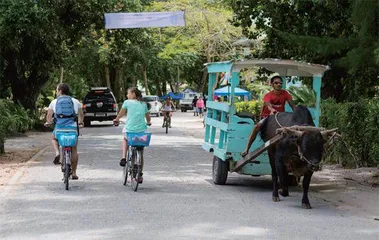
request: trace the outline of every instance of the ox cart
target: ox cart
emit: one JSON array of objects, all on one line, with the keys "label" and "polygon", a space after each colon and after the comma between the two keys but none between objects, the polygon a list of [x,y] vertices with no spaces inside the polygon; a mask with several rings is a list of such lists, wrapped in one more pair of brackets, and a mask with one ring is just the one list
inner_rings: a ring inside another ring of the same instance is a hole
[{"label": "ox cart", "polygon": [[[287,89],[286,82],[286,76],[313,77],[312,87],[316,94],[316,101],[314,107],[308,107],[314,122],[318,128],[321,113],[320,108],[320,93],[323,74],[330,68],[327,66],[307,63],[289,60],[271,59],[250,59],[246,60],[231,61],[208,63],[206,65],[209,75],[207,113],[205,120],[205,131],[204,142],[202,145],[203,149],[213,153],[212,175],[214,183],[220,185],[226,184],[228,172],[235,172],[239,174],[256,176],[272,174],[268,156],[266,149],[283,138],[283,131],[278,133],[279,134],[264,143],[259,135],[252,145],[247,156],[241,157],[241,153],[247,145],[249,136],[256,123],[251,118],[236,114],[235,99],[235,89],[239,84],[240,78],[239,74],[241,70],[256,67],[260,67],[279,74],[283,80],[283,89]],[[231,77],[230,82],[230,96],[227,102],[219,102],[213,101],[214,97],[214,88],[217,83],[217,77],[219,73],[230,73]],[[291,111],[290,107],[286,105],[286,111]]]}]

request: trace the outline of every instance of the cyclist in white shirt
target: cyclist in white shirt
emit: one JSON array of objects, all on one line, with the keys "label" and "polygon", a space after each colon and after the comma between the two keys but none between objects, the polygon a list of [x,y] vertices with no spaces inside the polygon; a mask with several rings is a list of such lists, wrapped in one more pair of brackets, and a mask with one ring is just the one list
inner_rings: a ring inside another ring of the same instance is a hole
[{"label": "cyclist in white shirt", "polygon": [[[64,127],[69,127],[76,128],[79,124],[79,126],[83,126],[83,121],[84,115],[82,109],[82,105],[76,98],[71,98],[73,105],[74,110],[78,118],[78,123],[73,123]],[[56,112],[56,107],[57,99],[54,99],[50,104],[48,108],[48,112],[46,117],[46,121],[45,125],[47,126],[53,124],[53,119]],[[78,161],[79,155],[78,157],[77,146],[72,148],[72,179],[77,181],[78,177],[76,172]],[[61,163],[59,162],[60,158],[60,155],[58,142],[55,136],[55,128],[53,134],[53,138],[52,142],[55,153],[55,157],[53,163],[57,165]],[[66,83],[62,83],[57,86],[56,91],[57,98],[61,96],[67,96],[69,93],[69,87]]]},{"label": "cyclist in white shirt", "polygon": [[[163,123],[162,128],[166,127],[165,126],[164,124],[167,115],[171,117],[169,118],[172,118],[172,111],[175,111],[175,108],[172,102],[170,97],[167,97],[166,101],[164,103],[161,108],[161,110],[163,114]],[[171,128],[171,120],[169,123],[169,128]]]}]

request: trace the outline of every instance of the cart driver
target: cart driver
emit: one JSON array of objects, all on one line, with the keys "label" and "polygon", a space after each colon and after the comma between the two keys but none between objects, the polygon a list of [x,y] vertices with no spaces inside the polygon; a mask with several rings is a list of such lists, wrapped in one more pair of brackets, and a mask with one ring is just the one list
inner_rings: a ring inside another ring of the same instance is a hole
[{"label": "cart driver", "polygon": [[273,90],[266,94],[263,99],[264,103],[261,113],[261,121],[258,122],[255,127],[251,133],[249,137],[248,143],[245,150],[241,154],[242,158],[246,156],[260,129],[261,124],[262,124],[264,119],[270,115],[272,115],[278,112],[285,112],[285,103],[288,102],[294,112],[295,106],[292,100],[292,98],[288,91],[282,89],[282,78],[279,76],[273,76],[270,81]]}]

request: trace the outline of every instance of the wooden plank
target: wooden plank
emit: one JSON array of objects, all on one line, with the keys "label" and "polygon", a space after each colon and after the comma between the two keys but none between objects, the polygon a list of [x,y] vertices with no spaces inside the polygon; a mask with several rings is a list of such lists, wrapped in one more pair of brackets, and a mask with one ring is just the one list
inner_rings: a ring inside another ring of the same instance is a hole
[{"label": "wooden plank", "polygon": [[228,131],[228,124],[220,121],[218,121],[214,119],[206,117],[205,120],[206,125],[209,125],[216,128],[221,130]]},{"label": "wooden plank", "polygon": [[230,111],[231,105],[228,104],[223,102],[216,102],[212,100],[208,100],[210,101],[207,101],[207,110],[209,109],[213,109],[229,113]]},{"label": "wooden plank", "polygon": [[245,156],[244,159],[239,160],[235,165],[234,169],[230,170],[233,172],[237,172],[238,171],[244,166],[248,163],[253,162],[255,158],[262,154],[268,147],[282,139],[284,136],[283,134],[279,134],[267,141],[261,146],[254,151]]}]

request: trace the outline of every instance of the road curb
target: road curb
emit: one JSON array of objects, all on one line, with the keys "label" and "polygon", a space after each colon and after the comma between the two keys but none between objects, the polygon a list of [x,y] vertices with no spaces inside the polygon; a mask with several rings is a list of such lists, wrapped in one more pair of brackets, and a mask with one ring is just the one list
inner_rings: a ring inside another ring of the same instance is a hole
[{"label": "road curb", "polygon": [[7,195],[11,189],[13,184],[17,182],[21,177],[24,172],[29,166],[31,164],[35,162],[39,157],[43,155],[50,146],[46,146],[37,153],[30,159],[25,163],[25,165],[20,168],[6,184],[3,190],[0,195],[0,197],[4,197],[7,196]]}]

